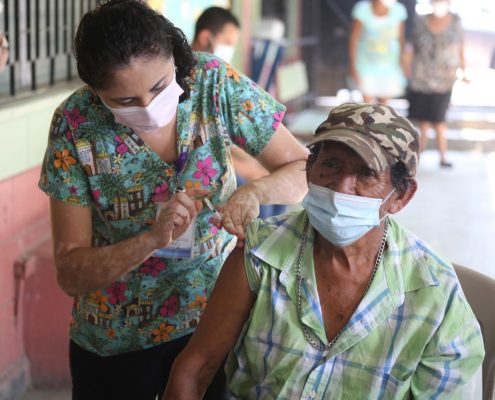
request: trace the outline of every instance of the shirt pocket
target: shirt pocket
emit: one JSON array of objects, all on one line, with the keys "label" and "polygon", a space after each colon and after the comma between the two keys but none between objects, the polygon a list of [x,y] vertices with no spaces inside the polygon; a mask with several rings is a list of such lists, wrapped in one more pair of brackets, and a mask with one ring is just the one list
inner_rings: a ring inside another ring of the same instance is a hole
[{"label": "shirt pocket", "polygon": [[348,391],[349,398],[353,398],[351,393],[367,393],[366,399],[398,400],[410,398],[410,389],[412,374],[400,377],[392,375],[397,371],[386,372],[382,367],[374,365],[361,363],[353,367],[357,369],[355,374],[350,375],[347,383],[343,382],[344,391]]}]

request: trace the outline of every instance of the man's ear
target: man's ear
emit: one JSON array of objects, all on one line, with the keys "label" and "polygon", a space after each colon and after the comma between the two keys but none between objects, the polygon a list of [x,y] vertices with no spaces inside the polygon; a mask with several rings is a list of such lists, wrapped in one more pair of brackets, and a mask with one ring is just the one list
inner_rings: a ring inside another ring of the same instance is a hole
[{"label": "man's ear", "polygon": [[389,205],[387,210],[389,214],[394,214],[398,212],[406,206],[414,196],[417,190],[417,181],[413,178],[408,178],[408,186],[406,190],[402,195],[398,194],[398,195],[392,197],[392,200]]},{"label": "man's ear", "polygon": [[197,38],[198,43],[201,51],[209,52],[213,52],[213,45],[212,41],[213,35],[211,31],[207,29],[203,29],[198,33]]}]

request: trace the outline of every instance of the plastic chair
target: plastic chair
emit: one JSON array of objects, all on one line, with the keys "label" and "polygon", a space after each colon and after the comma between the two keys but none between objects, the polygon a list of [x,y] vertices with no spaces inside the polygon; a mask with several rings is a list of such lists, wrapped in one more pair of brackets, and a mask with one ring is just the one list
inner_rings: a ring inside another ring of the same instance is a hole
[{"label": "plastic chair", "polygon": [[486,354],[482,366],[483,396],[483,400],[491,400],[494,398],[495,374],[495,281],[489,277],[473,270],[459,265],[454,264],[454,268],[461,284],[462,288],[469,303],[480,324],[484,341],[485,352]]}]

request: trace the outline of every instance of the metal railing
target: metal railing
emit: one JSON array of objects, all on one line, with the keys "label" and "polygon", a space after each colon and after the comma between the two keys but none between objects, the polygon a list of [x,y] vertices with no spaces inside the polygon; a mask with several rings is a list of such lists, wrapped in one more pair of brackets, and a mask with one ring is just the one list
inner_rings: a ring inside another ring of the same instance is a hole
[{"label": "metal railing", "polygon": [[97,5],[97,0],[0,0],[4,5],[4,13],[0,21],[0,31],[4,32],[10,44],[10,55],[7,67],[0,76],[0,99],[8,99],[21,93],[32,92],[44,87],[48,87],[62,81],[69,81],[76,77],[75,62],[72,52],[75,32],[82,15]]}]

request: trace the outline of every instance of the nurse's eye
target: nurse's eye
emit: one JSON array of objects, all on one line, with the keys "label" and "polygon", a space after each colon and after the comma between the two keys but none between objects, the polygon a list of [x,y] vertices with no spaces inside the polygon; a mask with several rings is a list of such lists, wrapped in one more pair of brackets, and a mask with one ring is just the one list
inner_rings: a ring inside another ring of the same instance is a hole
[{"label": "nurse's eye", "polygon": [[122,106],[126,106],[131,104],[135,99],[134,98],[130,98],[128,99],[124,99],[116,101],[117,103],[118,104]]},{"label": "nurse's eye", "polygon": [[165,89],[165,87],[168,85],[160,85],[162,86],[152,88],[151,92],[158,93]]}]

